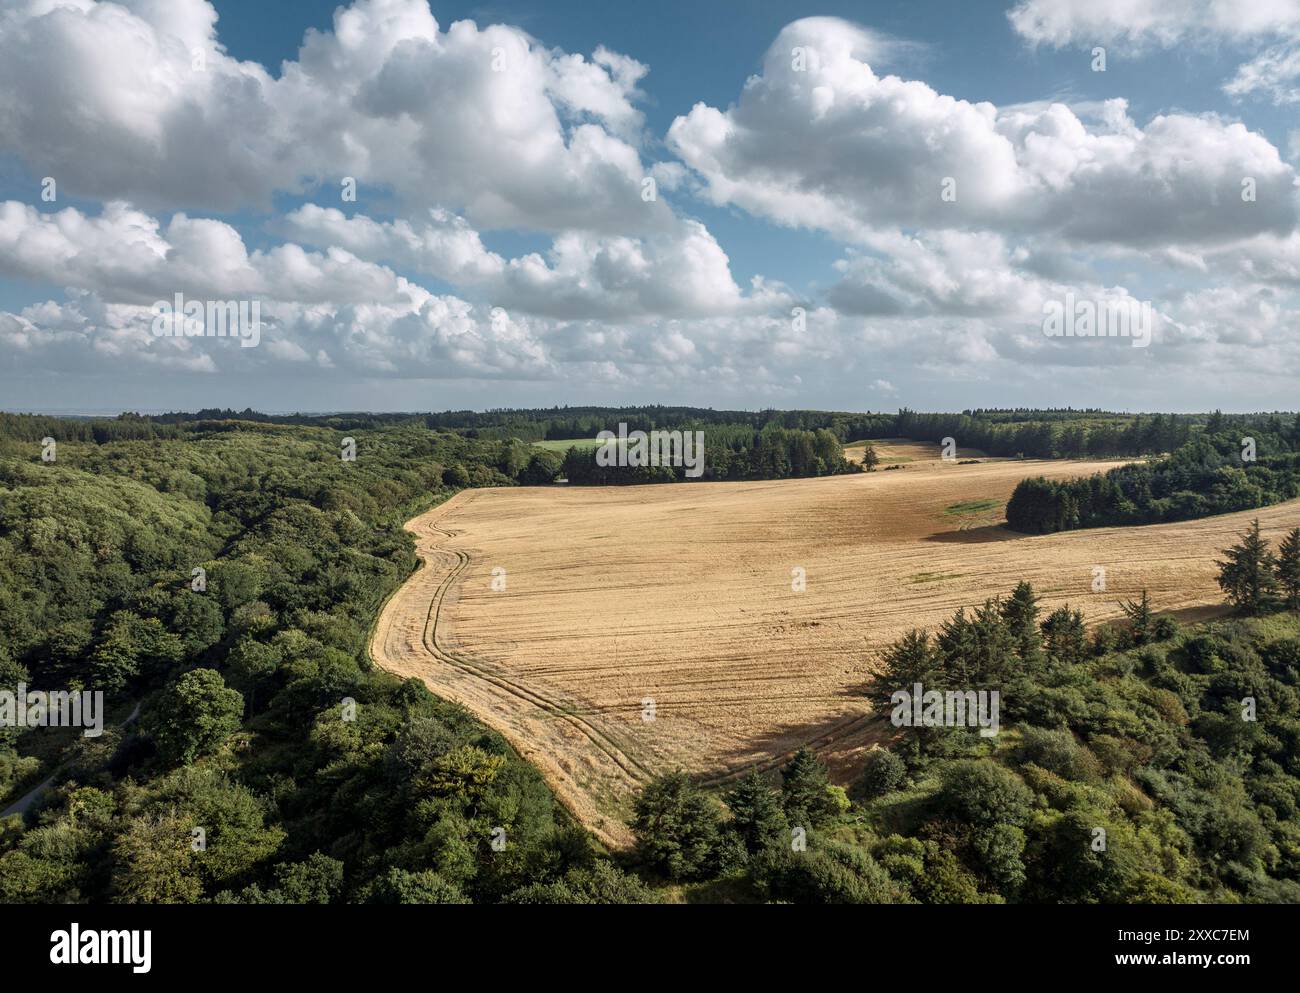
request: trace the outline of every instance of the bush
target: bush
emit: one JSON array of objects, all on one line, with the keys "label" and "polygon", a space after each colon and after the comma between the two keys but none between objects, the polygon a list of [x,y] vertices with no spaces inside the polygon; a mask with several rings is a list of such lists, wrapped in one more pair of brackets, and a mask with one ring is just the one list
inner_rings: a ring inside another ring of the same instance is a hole
[{"label": "bush", "polygon": [[981,827],[1004,825],[1018,826],[1028,822],[1034,795],[1015,773],[989,760],[963,760],[951,764],[943,770],[943,787],[938,798],[940,807],[954,822]]},{"label": "bush", "polygon": [[561,474],[563,467],[563,458],[558,453],[547,450],[541,450],[531,455],[527,465],[519,474],[518,481],[521,485],[536,486],[548,485],[554,482]]},{"label": "bush", "polygon": [[811,844],[804,852],[783,851],[770,857],[764,876],[771,898],[802,904],[884,904],[898,902],[898,888],[887,872],[866,852],[848,845],[833,842]]},{"label": "bush", "polygon": [[1101,769],[1097,759],[1076,741],[1068,730],[1051,730],[1029,727],[1024,730],[1016,759],[1022,764],[1032,763],[1070,780],[1093,781],[1100,777]]},{"label": "bush", "polygon": [[868,753],[862,773],[854,784],[852,794],[854,799],[867,800],[877,798],[902,786],[907,776],[907,766],[903,760],[888,749],[878,748]]}]

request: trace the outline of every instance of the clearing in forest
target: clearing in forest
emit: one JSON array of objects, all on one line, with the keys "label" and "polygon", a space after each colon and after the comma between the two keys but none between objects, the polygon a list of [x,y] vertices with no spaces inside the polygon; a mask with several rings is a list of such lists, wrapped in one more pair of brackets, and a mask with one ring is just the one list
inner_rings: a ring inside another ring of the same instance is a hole
[{"label": "clearing in forest", "polygon": [[[902,459],[874,473],[813,479],[614,487],[503,488],[468,491],[408,523],[425,564],[385,606],[372,643],[373,658],[386,670],[423,678],[435,692],[467,706],[540,768],[565,804],[609,843],[627,842],[626,819],[634,790],[653,774],[679,766],[717,782],[752,764],[770,769],[803,744],[812,744],[840,771],[887,729],[870,717],[862,695],[884,648],[913,626],[933,629],[956,610],[1008,592],[1021,578],[1032,581],[1047,611],[1068,601],[1092,623],[1120,617],[1118,602],[1148,589],[1157,609],[1197,618],[1221,603],[1213,561],[1257,515],[1270,539],[1300,523],[1300,503],[1181,523],[1022,537],[996,525],[1012,488],[1025,476],[1071,477],[1112,468],[1107,462],[940,461],[936,445],[875,443],[883,459]],[[1106,592],[1092,593],[1095,566],[1106,569]]]}]

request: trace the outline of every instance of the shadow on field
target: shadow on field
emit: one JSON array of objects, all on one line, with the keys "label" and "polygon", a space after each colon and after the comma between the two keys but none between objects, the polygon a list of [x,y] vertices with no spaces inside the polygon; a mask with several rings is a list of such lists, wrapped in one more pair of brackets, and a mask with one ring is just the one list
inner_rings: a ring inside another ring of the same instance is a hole
[{"label": "shadow on field", "polygon": [[926,541],[945,543],[974,544],[1009,541],[1032,537],[1008,529],[1003,525],[988,525],[974,528],[937,532],[926,537]]},{"label": "shadow on field", "polygon": [[[881,742],[892,736],[893,728],[868,709],[868,701],[862,696],[858,696],[863,708],[860,713],[837,715],[816,723],[796,722],[785,724],[752,739],[740,748],[723,757],[720,768],[702,778],[706,785],[729,786],[753,768],[776,780],[778,771],[801,748],[806,747],[817,753],[830,769],[832,782],[844,785],[860,771],[861,757],[874,743]],[[760,752],[764,757],[756,762],[748,757]]]},{"label": "shadow on field", "polygon": [[1177,620],[1180,624],[1191,625],[1213,620],[1227,618],[1233,616],[1233,609],[1225,604],[1220,605],[1209,605],[1190,607],[1172,610],[1157,611],[1157,616],[1169,616]]}]

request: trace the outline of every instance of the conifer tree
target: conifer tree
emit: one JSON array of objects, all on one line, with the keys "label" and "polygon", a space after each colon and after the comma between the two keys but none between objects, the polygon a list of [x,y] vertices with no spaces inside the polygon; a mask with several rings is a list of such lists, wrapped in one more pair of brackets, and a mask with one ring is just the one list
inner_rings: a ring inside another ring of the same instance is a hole
[{"label": "conifer tree", "polygon": [[782,770],[782,805],[790,825],[807,827],[814,826],[834,812],[827,769],[808,748],[801,748]]},{"label": "conifer tree", "polygon": [[1277,579],[1274,571],[1276,560],[1266,540],[1262,538],[1257,518],[1242,538],[1241,542],[1225,550],[1226,559],[1215,562],[1219,567],[1218,583],[1234,606],[1248,614],[1257,614],[1271,603],[1276,593]]},{"label": "conifer tree", "polygon": [[906,690],[910,693],[917,682],[924,684],[931,680],[932,674],[939,660],[927,631],[914,629],[889,647],[883,656],[884,670],[876,682],[876,691],[873,696],[876,709],[880,712],[888,714],[892,708],[891,695],[898,690]]},{"label": "conifer tree", "polygon": [[1131,634],[1135,645],[1139,646],[1147,644],[1152,639],[1154,622],[1153,613],[1151,609],[1148,591],[1144,588],[1138,601],[1128,600],[1120,603],[1121,610],[1132,623]]},{"label": "conifer tree", "polygon": [[1049,660],[1068,665],[1078,663],[1086,657],[1087,647],[1086,635],[1081,612],[1065,605],[1050,613],[1041,626],[1044,638],[1044,647]]},{"label": "conifer tree", "polygon": [[1292,610],[1300,610],[1300,526],[1287,533],[1280,544],[1276,567],[1278,584],[1285,597],[1288,608]]},{"label": "conifer tree", "polygon": [[1014,650],[1025,671],[1034,671],[1041,666],[1043,659],[1042,638],[1038,622],[1039,610],[1036,596],[1030,583],[1021,581],[1002,605],[1002,616],[1014,645]]},{"label": "conifer tree", "polygon": [[724,798],[732,814],[731,829],[738,835],[749,854],[754,856],[785,841],[786,821],[781,805],[781,796],[755,770],[751,770]]}]

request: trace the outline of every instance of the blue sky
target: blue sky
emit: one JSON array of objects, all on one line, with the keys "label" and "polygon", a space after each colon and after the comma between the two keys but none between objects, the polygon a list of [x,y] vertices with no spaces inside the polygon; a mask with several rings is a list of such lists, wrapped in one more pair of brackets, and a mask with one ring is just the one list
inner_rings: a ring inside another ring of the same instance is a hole
[{"label": "blue sky", "polygon": [[[720,406],[954,407],[1065,403],[1135,409],[1286,407],[1296,343],[1289,321],[1300,279],[1295,182],[1300,12],[1285,2],[1245,26],[1221,0],[1135,0],[1134,16],[1112,20],[1081,0],[853,2],[474,3],[361,0],[349,14],[361,31],[338,34],[334,2],[125,0],[122,7],[75,0],[21,0],[0,26],[0,310],[0,407],[104,411],[221,405],[310,410],[658,401]],[[150,301],[179,292],[211,299],[259,298],[271,316],[257,349],[151,334]],[[1104,304],[1152,305],[1156,326],[1149,349],[1124,340],[1047,340],[1038,314],[1067,293]],[[823,55],[811,75],[793,73],[785,52],[799,42]],[[936,209],[938,180],[956,174],[956,209]],[[515,61],[495,78],[482,63],[501,43]],[[655,176],[660,196],[643,210],[635,199],[644,176]],[[340,199],[338,180],[358,175],[358,201]],[[185,62],[196,47],[212,53],[201,75]],[[55,202],[40,199],[42,177],[59,180]],[[1106,47],[1106,72],[1092,71],[1094,46]],[[1237,190],[1248,179],[1261,193],[1247,204]]]}]

